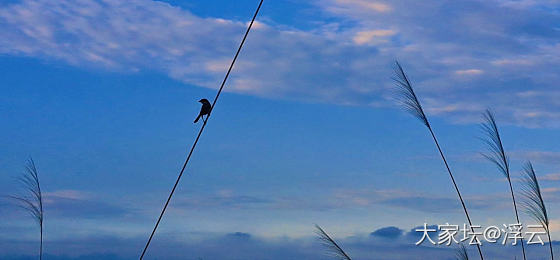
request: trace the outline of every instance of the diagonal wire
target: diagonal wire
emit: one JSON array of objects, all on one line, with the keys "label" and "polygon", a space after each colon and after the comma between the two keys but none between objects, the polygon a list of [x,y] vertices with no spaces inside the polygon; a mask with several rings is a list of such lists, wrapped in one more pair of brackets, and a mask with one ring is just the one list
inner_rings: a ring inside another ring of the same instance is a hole
[{"label": "diagonal wire", "polygon": [[[156,231],[163,216],[174,193],[178,185],[186,167],[201,136],[209,118],[210,114],[209,113],[207,117],[204,121],[202,126],[195,140],[185,161],[181,170],[173,187],[161,212],[157,221],[139,259],[142,260],[147,250]],[[231,63],[227,72],[215,97],[212,104],[211,111],[212,111],[223,89],[233,67],[243,46],[253,24],[258,14],[264,0],[260,0],[259,4],[245,33],[243,38]]]}]

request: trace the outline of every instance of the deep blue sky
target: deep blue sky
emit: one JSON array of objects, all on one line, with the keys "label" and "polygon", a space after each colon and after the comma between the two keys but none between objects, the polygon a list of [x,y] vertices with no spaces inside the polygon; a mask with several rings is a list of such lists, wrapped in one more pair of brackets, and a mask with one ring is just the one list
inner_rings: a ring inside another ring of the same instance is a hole
[{"label": "deep blue sky", "polygon": [[[396,105],[393,98],[392,66],[395,59],[401,60],[427,110],[477,225],[499,225],[513,221],[506,184],[497,170],[479,155],[484,149],[478,124],[486,107],[494,109],[517,177],[524,160],[532,160],[542,180],[554,230],[558,232],[560,163],[558,124],[560,110],[557,68],[560,64],[560,6],[555,1],[503,0],[477,1],[370,1],[364,0],[266,1],[223,93],[150,250],[149,259],[324,259],[313,234],[313,223],[320,224],[342,242],[357,259],[413,259],[419,257],[453,258],[452,249],[415,248],[409,230],[423,224],[465,223],[464,217],[449,179],[425,128]],[[258,1],[133,1],[93,0],[74,1],[18,0],[0,2],[0,194],[19,193],[16,177],[21,173],[29,155],[37,162],[46,196],[46,251],[52,259],[136,259],[200,126],[192,123],[200,107],[196,100],[213,96]],[[37,232],[35,224],[13,205],[4,200],[0,204],[0,259],[35,253]],[[370,236],[371,231],[396,226],[399,234]],[[508,257],[503,247],[488,249],[493,258]],[[547,253],[539,247],[533,247],[535,254]]]}]

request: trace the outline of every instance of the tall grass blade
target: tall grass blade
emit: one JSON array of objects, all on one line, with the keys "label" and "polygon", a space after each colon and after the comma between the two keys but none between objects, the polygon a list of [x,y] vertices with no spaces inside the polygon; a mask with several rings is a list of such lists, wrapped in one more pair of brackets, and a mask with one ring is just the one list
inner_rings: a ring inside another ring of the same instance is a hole
[{"label": "tall grass blade", "polygon": [[37,169],[34,162],[30,157],[25,168],[25,173],[18,178],[23,188],[24,192],[23,194],[12,196],[8,196],[17,202],[20,207],[27,211],[36,222],[39,226],[40,230],[40,245],[39,254],[40,260],[42,260],[43,242],[43,223],[44,217],[43,202],[43,198],[40,186],[39,178]]},{"label": "tall grass blade", "polygon": [[[484,123],[481,124],[481,128],[487,139],[482,139],[487,146],[488,152],[483,154],[484,157],[497,166],[501,174],[502,174],[507,178],[509,185],[515,215],[517,223],[520,223],[516,200],[510,175],[510,168],[509,159],[505,151],[499,131],[499,129],[494,116],[490,110],[486,110],[483,115]],[[526,255],[523,240],[521,237],[521,244],[523,256],[523,259],[526,260]]]},{"label": "tall grass blade", "polygon": [[430,128],[430,124],[418,99],[409,80],[404,71],[401,65],[396,61],[395,76],[393,79],[397,85],[399,89],[398,94],[398,99],[401,103],[406,111],[407,111],[422,122],[426,127]]},{"label": "tall grass blade", "polygon": [[[474,232],[469,214],[452,172],[449,166],[446,158],[441,148],[434,132],[425,113],[408,77],[406,75],[401,65],[397,60],[395,68],[395,75],[393,78],[399,90],[397,96],[398,100],[402,103],[404,108],[423,123],[428,129],[444,163],[460,201],[472,232]],[[481,260],[484,260],[480,245],[476,244]]]},{"label": "tall grass blade", "polygon": [[460,244],[460,246],[457,250],[456,255],[456,259],[459,260],[469,260],[468,254],[466,248],[463,244]]},{"label": "tall grass blade", "polygon": [[337,243],[319,226],[315,224],[316,232],[316,233],[321,242],[327,249],[329,253],[329,255],[333,256],[335,258],[342,260],[352,260]]},{"label": "tall grass blade", "polygon": [[550,237],[549,221],[549,217],[542,195],[541,189],[532,164],[532,163],[528,161],[524,168],[524,175],[522,180],[524,185],[522,191],[522,193],[525,198],[523,205],[526,212],[536,221],[543,226],[547,234],[549,241],[549,245],[550,249],[551,259],[554,259],[552,245],[552,241]]}]

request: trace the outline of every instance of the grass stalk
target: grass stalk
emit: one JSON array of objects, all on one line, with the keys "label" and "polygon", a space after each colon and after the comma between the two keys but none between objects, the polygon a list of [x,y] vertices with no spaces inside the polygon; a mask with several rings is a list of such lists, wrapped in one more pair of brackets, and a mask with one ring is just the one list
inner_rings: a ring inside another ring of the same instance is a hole
[{"label": "grass stalk", "polygon": [[456,259],[459,260],[469,260],[468,252],[467,251],[465,245],[461,243],[458,249],[457,250],[456,255]]},{"label": "grass stalk", "polygon": [[28,212],[32,218],[36,221],[39,226],[40,236],[39,259],[42,260],[43,252],[43,223],[44,219],[43,198],[38,175],[38,171],[32,158],[30,158],[27,163],[24,174],[21,175],[18,179],[22,186],[24,191],[23,194],[12,196],[8,196],[17,202],[19,206]]},{"label": "grass stalk", "polygon": [[527,162],[524,168],[524,175],[522,180],[524,185],[522,191],[522,195],[524,196],[525,200],[523,204],[525,210],[527,214],[540,224],[542,225],[546,232],[548,237],[551,259],[553,260],[554,258],[553,250],[552,245],[552,241],[550,235],[549,223],[549,218],[548,214],[542,195],[541,189],[532,164],[531,162]]},{"label": "grass stalk", "polygon": [[[487,146],[489,152],[482,155],[498,167],[499,171],[507,178],[509,185],[515,215],[518,225],[520,222],[518,210],[514,192],[510,174],[510,169],[509,158],[505,151],[499,129],[494,116],[490,110],[486,110],[483,115],[484,123],[481,124],[482,130],[487,139],[482,139]],[[523,259],[526,260],[526,256],[523,238],[521,238],[521,243]]]},{"label": "grass stalk", "polygon": [[[395,77],[393,78],[397,85],[400,91],[398,97],[405,109],[422,122],[427,128],[439,152],[439,154],[446,168],[452,182],[454,188],[458,196],[464,211],[466,217],[472,232],[474,233],[471,220],[467,209],[453,174],[436,136],[428,119],[408,78],[405,73],[402,67],[397,60],[395,70]],[[477,242],[477,247],[481,260],[484,259],[480,246]]]},{"label": "grass stalk", "polygon": [[328,251],[329,255],[333,256],[335,258],[342,260],[351,260],[351,259],[339,245],[318,225],[315,225],[317,235],[322,244],[323,244]]}]

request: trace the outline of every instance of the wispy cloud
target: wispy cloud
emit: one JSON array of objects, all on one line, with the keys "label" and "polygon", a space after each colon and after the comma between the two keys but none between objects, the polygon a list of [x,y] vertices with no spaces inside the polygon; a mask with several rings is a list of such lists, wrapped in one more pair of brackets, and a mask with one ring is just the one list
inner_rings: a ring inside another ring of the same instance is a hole
[{"label": "wispy cloud", "polygon": [[[261,210],[287,210],[322,211],[346,209],[375,209],[381,206],[387,206],[396,208],[426,212],[454,212],[458,206],[456,198],[449,196],[442,196],[395,189],[389,190],[336,190],[330,191],[320,197],[308,196],[304,197],[296,196],[289,197],[283,196],[279,197],[269,196],[264,197],[255,195],[230,193],[226,195],[218,193],[214,194],[199,195],[193,194],[186,198],[180,198],[174,204],[174,208],[187,210],[198,209]],[[469,196],[467,200],[473,209],[503,209],[503,201],[508,197],[492,196],[496,199],[490,201],[482,196]]]},{"label": "wispy cloud", "polygon": [[[49,217],[54,217],[60,219],[68,218],[79,219],[106,218],[118,218],[131,214],[135,211],[126,206],[110,202],[98,197],[93,193],[74,190],[56,190],[58,191],[44,192],[44,206]],[[0,212],[5,210],[11,214],[15,214],[14,205],[7,203],[5,204],[0,204]]]},{"label": "wispy cloud", "polygon": [[86,192],[75,190],[56,190],[58,191],[47,192],[43,193],[47,201],[50,200],[52,201],[58,199],[67,199],[82,200],[91,197],[91,194]]},{"label": "wispy cloud", "polygon": [[345,5],[357,8],[364,8],[371,11],[380,12],[388,12],[392,10],[392,7],[388,4],[381,2],[377,1],[363,0],[336,0],[336,3],[343,6]]},{"label": "wispy cloud", "polygon": [[369,30],[365,31],[358,31],[353,39],[355,43],[361,45],[369,43],[378,42],[385,42],[388,40],[384,37],[395,35],[396,33],[395,31],[391,30]]},{"label": "wispy cloud", "polygon": [[216,208],[245,209],[256,208],[271,207],[275,201],[271,199],[248,195],[237,195],[229,194],[231,195],[215,194],[217,195],[205,196],[195,196],[178,200],[176,204],[177,207],[182,207],[191,209],[194,208]]},{"label": "wispy cloud", "polygon": [[551,174],[547,174],[539,178],[542,180],[551,181],[560,181],[560,173],[555,173]]},{"label": "wispy cloud", "polygon": [[[410,210],[415,210],[425,212],[453,212],[460,206],[456,198],[451,196],[440,196],[432,194],[425,194],[417,192],[410,192],[402,190],[377,190],[373,191],[345,190],[336,193],[335,198],[330,200],[334,203],[338,201],[348,207],[370,207],[374,208],[378,205],[383,205]],[[491,202],[486,197],[478,196],[470,196],[466,198],[471,208],[476,209],[499,209],[503,208],[503,201],[507,198],[497,194]]]},{"label": "wispy cloud", "polygon": [[514,151],[511,153],[514,158],[521,160],[527,160],[544,163],[549,164],[557,164],[560,160],[560,152],[548,151]]},{"label": "wispy cloud", "polygon": [[[201,18],[187,11],[158,1],[140,0],[125,2],[106,0],[85,0],[78,3],[70,1],[25,0],[15,4],[4,6],[0,9],[0,53],[60,60],[76,66],[100,68],[112,71],[133,72],[155,69],[187,84],[211,88],[216,88],[230,60],[246,26],[245,22],[213,18]],[[250,36],[246,48],[251,50],[242,53],[226,91],[269,97],[348,104],[370,104],[374,99],[383,100],[380,96],[381,84],[371,84],[374,75],[356,73],[353,61],[340,59],[340,57],[364,56],[368,53],[375,54],[376,50],[372,48],[355,48],[328,36],[329,32],[317,31],[303,31],[295,29],[279,29],[259,22]]]},{"label": "wispy cloud", "polygon": [[483,73],[483,71],[479,69],[467,69],[465,70],[457,70],[456,69],[455,74],[460,75],[479,75]]},{"label": "wispy cloud", "polygon": [[[555,27],[559,19],[555,12],[560,6],[556,1],[455,1],[451,3],[436,1],[404,1],[391,2],[393,10],[390,15],[378,14],[366,11],[362,8],[333,2],[317,1],[317,5],[333,16],[341,17],[355,25],[350,30],[357,32],[370,28],[390,27],[398,32],[389,48],[383,48],[391,51],[410,68],[410,75],[417,85],[420,96],[425,99],[438,100],[438,104],[427,104],[425,108],[440,111],[440,115],[451,117],[454,122],[473,123],[481,110],[472,111],[471,107],[484,108],[490,105],[499,113],[500,118],[509,122],[528,127],[560,126],[556,122],[560,108],[548,96],[538,101],[528,97],[521,100],[517,99],[512,95],[512,91],[534,90],[556,97],[551,84],[559,79],[558,74],[552,73],[551,68],[559,65],[557,39],[560,33]],[[466,106],[454,106],[463,102]]]}]

